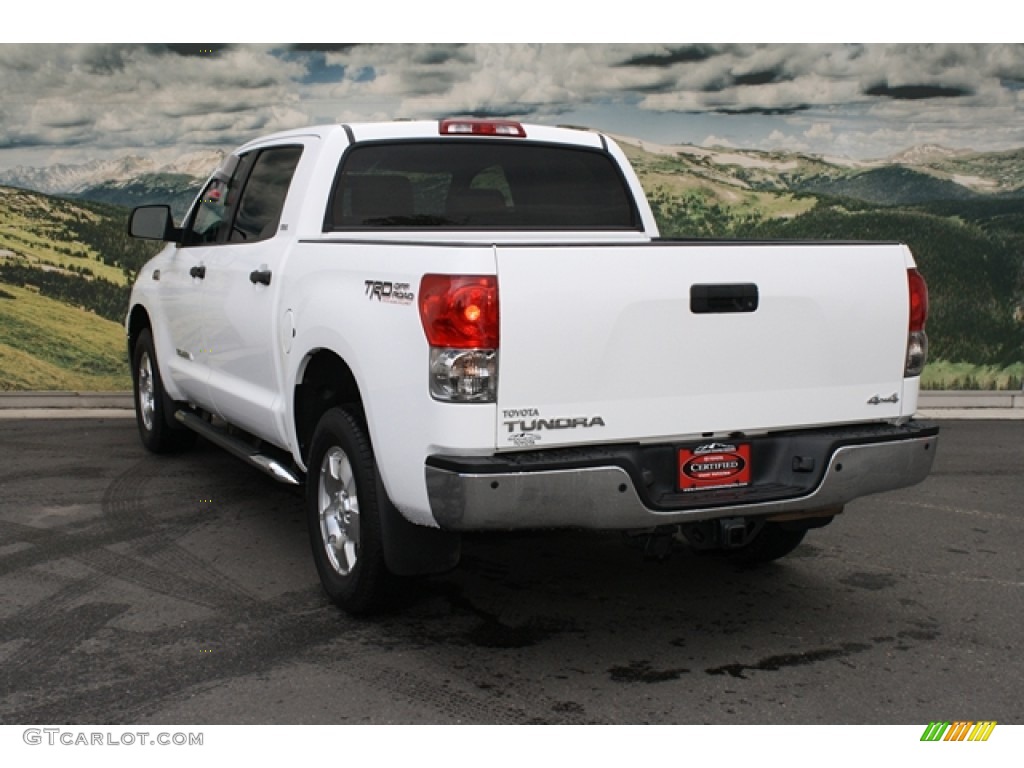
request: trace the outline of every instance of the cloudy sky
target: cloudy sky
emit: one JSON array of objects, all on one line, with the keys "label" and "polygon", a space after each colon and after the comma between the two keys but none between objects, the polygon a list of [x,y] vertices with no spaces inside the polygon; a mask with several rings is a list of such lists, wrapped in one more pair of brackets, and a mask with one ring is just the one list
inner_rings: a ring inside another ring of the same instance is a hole
[{"label": "cloudy sky", "polygon": [[429,44],[280,45],[264,44],[4,44],[0,45],[0,168],[82,161],[134,153],[165,155],[204,147],[229,148],[269,131],[325,122],[467,115],[513,117],[540,123],[581,125],[658,142],[791,150],[861,159],[884,157],[908,147],[927,143],[989,151],[1024,146],[1024,45],[894,44]]}]

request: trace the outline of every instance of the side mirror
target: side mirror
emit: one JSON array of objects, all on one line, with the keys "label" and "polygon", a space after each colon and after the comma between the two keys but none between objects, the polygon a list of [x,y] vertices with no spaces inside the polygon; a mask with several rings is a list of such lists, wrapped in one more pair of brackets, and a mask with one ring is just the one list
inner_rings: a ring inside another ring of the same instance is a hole
[{"label": "side mirror", "polygon": [[134,208],[131,213],[128,224],[128,233],[133,237],[145,239],[167,241],[178,241],[181,236],[181,230],[175,227],[169,205],[151,205]]}]

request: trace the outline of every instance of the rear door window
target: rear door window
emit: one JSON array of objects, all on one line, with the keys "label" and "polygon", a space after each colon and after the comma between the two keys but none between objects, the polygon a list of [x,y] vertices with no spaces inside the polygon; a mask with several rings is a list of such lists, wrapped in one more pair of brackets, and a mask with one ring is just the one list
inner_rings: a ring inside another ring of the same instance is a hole
[{"label": "rear door window", "polygon": [[229,242],[257,242],[274,236],[277,231],[290,183],[302,153],[302,146],[272,148],[261,151],[251,171],[238,204],[230,234],[228,238]]}]

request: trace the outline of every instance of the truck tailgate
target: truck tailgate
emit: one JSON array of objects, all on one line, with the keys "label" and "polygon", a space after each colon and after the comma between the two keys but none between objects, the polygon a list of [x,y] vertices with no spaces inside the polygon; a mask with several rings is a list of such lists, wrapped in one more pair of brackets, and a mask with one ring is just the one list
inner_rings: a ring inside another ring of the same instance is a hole
[{"label": "truck tailgate", "polygon": [[496,436],[498,449],[539,448],[599,442],[652,441],[726,433],[893,419],[901,417],[908,320],[907,268],[913,264],[907,248],[896,244],[653,243],[617,245],[497,246],[496,257],[500,296],[500,364]]}]

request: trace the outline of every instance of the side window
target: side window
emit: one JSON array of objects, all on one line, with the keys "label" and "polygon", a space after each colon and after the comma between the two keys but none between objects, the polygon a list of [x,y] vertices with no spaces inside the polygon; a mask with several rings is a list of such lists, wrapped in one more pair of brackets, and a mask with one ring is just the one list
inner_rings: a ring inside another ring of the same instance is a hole
[{"label": "side window", "polygon": [[276,234],[289,186],[302,153],[302,147],[290,146],[263,150],[258,155],[246,182],[234,214],[234,219],[228,238],[228,242],[255,242],[271,238]]},{"label": "side window", "polygon": [[206,244],[216,242],[226,219],[227,201],[229,182],[219,178],[213,178],[202,193],[197,209],[186,229],[185,245]]},{"label": "side window", "polygon": [[231,212],[236,202],[246,173],[251,164],[252,157],[229,156],[221,167],[216,171],[204,190],[195,209],[190,217],[185,223],[183,245],[206,245],[221,242],[225,239]]}]

